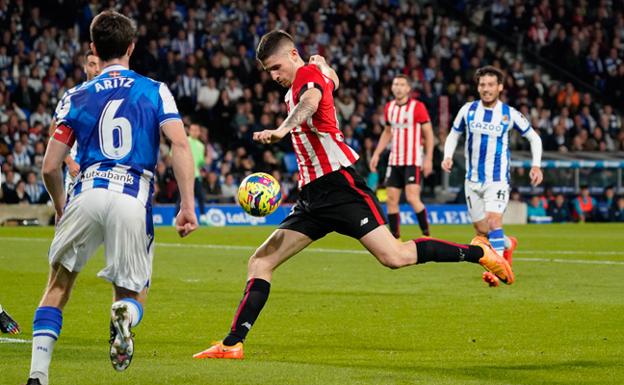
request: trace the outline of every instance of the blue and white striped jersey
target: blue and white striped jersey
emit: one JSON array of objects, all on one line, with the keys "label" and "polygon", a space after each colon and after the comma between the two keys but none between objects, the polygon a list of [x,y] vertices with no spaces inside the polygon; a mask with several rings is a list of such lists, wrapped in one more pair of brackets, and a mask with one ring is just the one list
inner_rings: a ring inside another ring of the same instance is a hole
[{"label": "blue and white striped jersey", "polygon": [[90,81],[66,92],[55,113],[57,129],[53,137],[71,146],[74,138],[78,144],[76,160],[80,165],[81,170],[70,193],[70,199],[81,192],[94,188],[101,188],[134,196],[144,204],[150,203],[153,190],[153,174],[158,158],[160,138],[160,126],[166,121],[180,118],[174,99],[166,85],[138,74],[120,65],[113,65],[104,69],[101,74]]},{"label": "blue and white striped jersey", "polygon": [[485,108],[479,100],[465,104],[461,109],[453,122],[453,130],[461,133],[466,132],[465,154],[466,158],[466,180],[482,183],[491,182],[500,182],[509,183],[509,172],[510,154],[508,145],[509,139],[509,132],[511,128],[516,129],[524,136],[532,130],[529,121],[519,112],[514,108],[500,101],[492,108]]}]

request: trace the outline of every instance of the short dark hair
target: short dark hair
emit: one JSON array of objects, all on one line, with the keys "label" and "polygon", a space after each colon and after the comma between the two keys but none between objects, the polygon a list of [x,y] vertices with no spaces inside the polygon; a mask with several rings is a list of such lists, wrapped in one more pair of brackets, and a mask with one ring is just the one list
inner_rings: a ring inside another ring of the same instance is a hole
[{"label": "short dark hair", "polygon": [[107,61],[121,57],[126,53],[136,34],[136,27],[134,22],[129,18],[113,10],[106,10],[97,15],[93,20],[90,26],[90,37],[96,48],[97,54],[102,61]]},{"label": "short dark hair", "polygon": [[279,48],[286,42],[294,44],[294,40],[292,36],[286,32],[282,30],[274,30],[263,35],[257,47],[256,52],[256,59],[261,62],[265,60],[270,56],[276,53]]},{"label": "short dark hair", "polygon": [[85,60],[90,56],[94,55],[93,51],[91,49],[87,49],[84,54],[84,55]]},{"label": "short dark hair", "polygon": [[475,72],[474,77],[474,81],[478,84],[481,77],[486,76],[496,76],[499,84],[503,84],[504,80],[504,73],[499,69],[493,66],[485,66],[480,68]]},{"label": "short dark hair", "polygon": [[409,85],[410,81],[410,79],[407,75],[400,73],[396,75],[395,75],[393,79],[403,79],[407,81]]}]

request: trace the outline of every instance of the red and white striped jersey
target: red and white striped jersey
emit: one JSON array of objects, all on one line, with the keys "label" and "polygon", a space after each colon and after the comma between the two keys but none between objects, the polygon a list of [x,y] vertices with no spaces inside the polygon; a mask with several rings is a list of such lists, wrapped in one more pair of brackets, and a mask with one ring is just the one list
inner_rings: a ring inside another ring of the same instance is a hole
[{"label": "red and white striped jersey", "polygon": [[299,174],[298,186],[300,188],[318,178],[329,173],[354,164],[360,156],[344,142],[344,137],[338,126],[337,118],[333,95],[334,85],[333,81],[327,77],[314,65],[304,65],[298,69],[291,87],[285,96],[285,100],[289,112],[295,108],[304,92],[312,88],[318,88],[322,93],[322,97],[316,112],[305,122],[291,131],[292,144],[297,158]]},{"label": "red and white striped jersey", "polygon": [[386,104],[384,113],[384,117],[386,124],[391,126],[392,132],[391,150],[389,161],[389,166],[422,166],[423,158],[422,134],[421,125],[430,121],[430,117],[423,103],[411,98],[403,105],[397,104],[396,100],[391,101]]}]

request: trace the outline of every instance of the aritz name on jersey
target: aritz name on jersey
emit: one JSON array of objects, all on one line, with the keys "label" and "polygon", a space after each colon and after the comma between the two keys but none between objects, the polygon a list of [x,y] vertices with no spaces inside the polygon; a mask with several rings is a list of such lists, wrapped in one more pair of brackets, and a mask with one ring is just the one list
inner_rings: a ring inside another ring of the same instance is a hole
[{"label": "aritz name on jersey", "polygon": [[87,170],[83,175],[81,179],[82,181],[86,181],[91,180],[97,178],[102,178],[106,179],[120,182],[126,184],[134,184],[134,178],[131,174],[127,173],[119,173],[112,170]]},{"label": "aritz name on jersey", "polygon": [[493,134],[498,135],[502,134],[503,130],[503,126],[495,124],[478,121],[471,121],[469,124],[471,131],[478,132],[486,134]]},{"label": "aritz name on jersey", "polygon": [[127,88],[131,88],[135,80],[131,78],[121,77],[114,77],[112,78],[100,79],[95,82],[95,87],[96,93],[104,90],[108,90],[121,87]]}]

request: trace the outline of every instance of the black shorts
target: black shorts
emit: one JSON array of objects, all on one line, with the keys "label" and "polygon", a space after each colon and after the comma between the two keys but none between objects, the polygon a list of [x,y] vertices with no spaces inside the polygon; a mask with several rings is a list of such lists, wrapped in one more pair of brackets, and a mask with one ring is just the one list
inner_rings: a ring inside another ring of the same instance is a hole
[{"label": "black shorts", "polygon": [[305,234],[313,240],[319,239],[333,231],[358,239],[380,226],[386,223],[385,215],[374,193],[370,190],[361,176],[357,173],[353,167],[348,167],[325,175],[304,186],[300,192],[299,199],[293,207],[291,212],[282,222],[278,228],[293,230]]},{"label": "black shorts", "polygon": [[386,178],[385,183],[386,187],[404,188],[407,184],[416,184],[420,185],[422,180],[421,175],[421,168],[418,166],[388,166],[386,174]]}]

